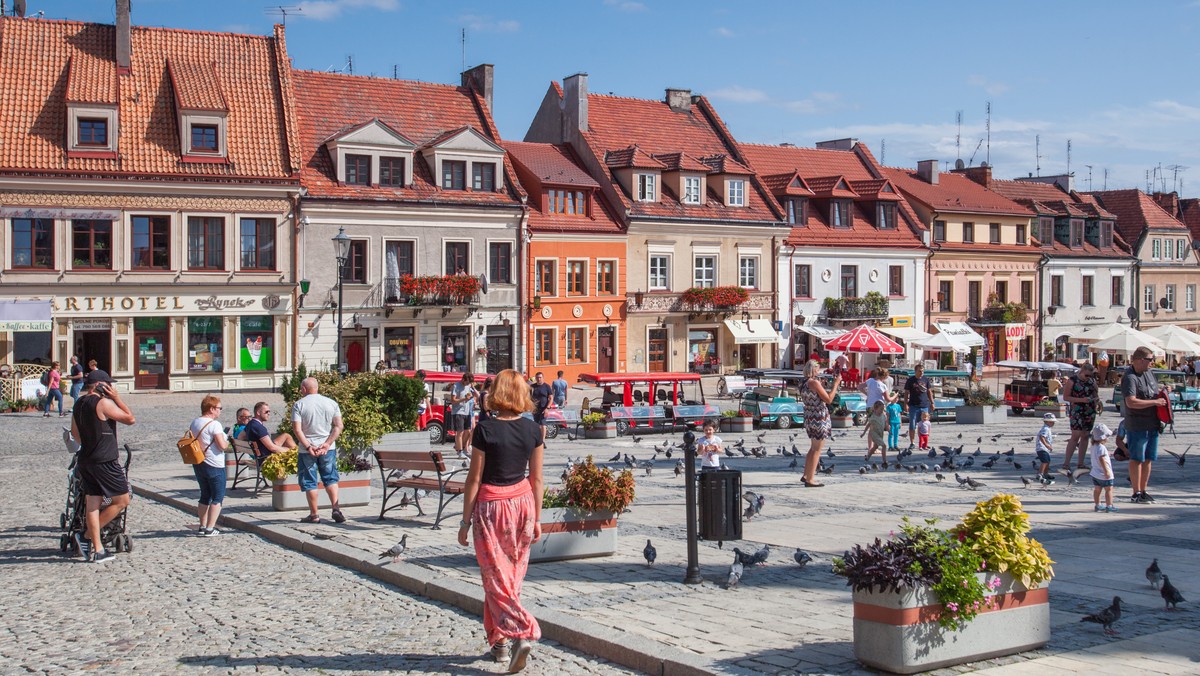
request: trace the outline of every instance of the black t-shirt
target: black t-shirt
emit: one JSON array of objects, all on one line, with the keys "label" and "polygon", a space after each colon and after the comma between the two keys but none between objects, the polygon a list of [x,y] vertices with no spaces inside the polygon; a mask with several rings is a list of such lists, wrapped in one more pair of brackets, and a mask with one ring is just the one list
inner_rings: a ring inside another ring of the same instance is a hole
[{"label": "black t-shirt", "polygon": [[1122,378],[1119,391],[1121,397],[1127,431],[1159,431],[1159,423],[1157,407],[1135,408],[1124,406],[1124,398],[1130,396],[1147,400],[1157,398],[1159,391],[1159,385],[1156,378],[1149,369],[1139,375],[1131,367]]},{"label": "black t-shirt", "polygon": [[531,387],[531,396],[535,407],[534,416],[536,421],[541,422],[544,417],[544,411],[549,405],[552,394],[552,389],[550,385],[546,383],[536,384]]},{"label": "black t-shirt", "polygon": [[[71,365],[70,376],[71,384],[82,384],[83,368],[78,364]],[[75,379],[77,375],[79,379]]]},{"label": "black t-shirt", "polygon": [[89,395],[80,398],[73,406],[73,419],[79,430],[81,449],[79,453],[80,462],[95,465],[118,460],[119,455],[116,432],[116,423],[113,419],[101,420],[97,417],[96,409],[102,397]]},{"label": "black t-shirt", "polygon": [[482,483],[497,486],[509,486],[524,480],[532,451],[543,444],[541,426],[527,418],[521,417],[513,420],[491,418],[479,421],[472,435],[472,447],[484,453],[484,467],[481,479]]},{"label": "black t-shirt", "polygon": [[246,440],[250,442],[257,455],[262,456],[269,455],[272,451],[262,446],[259,442],[264,436],[270,438],[270,433],[258,419],[253,418],[244,427],[244,436]]},{"label": "black t-shirt", "polygon": [[929,379],[924,376],[918,377],[914,375],[909,377],[906,381],[904,388],[908,394],[908,403],[910,407],[930,408],[932,404],[931,395],[931,384]]}]

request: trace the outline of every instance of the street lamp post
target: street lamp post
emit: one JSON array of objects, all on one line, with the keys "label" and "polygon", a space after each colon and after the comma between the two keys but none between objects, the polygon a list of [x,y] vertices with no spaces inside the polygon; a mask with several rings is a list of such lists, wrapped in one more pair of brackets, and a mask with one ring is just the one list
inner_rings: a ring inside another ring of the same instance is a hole
[{"label": "street lamp post", "polygon": [[337,372],[344,374],[346,370],[346,366],[343,361],[342,341],[343,325],[343,289],[344,269],[349,257],[349,252],[351,240],[345,233],[343,227],[339,227],[339,233],[331,239],[335,248],[335,253],[337,264],[337,284],[338,290],[337,313]]}]

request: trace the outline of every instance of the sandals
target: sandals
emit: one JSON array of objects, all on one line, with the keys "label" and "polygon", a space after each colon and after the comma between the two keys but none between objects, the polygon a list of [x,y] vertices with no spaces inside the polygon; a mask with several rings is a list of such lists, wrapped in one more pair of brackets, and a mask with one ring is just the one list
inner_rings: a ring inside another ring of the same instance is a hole
[{"label": "sandals", "polygon": [[341,510],[336,508],[332,510],[332,517],[336,523],[345,523],[346,519]]},{"label": "sandals", "polygon": [[303,523],[319,523],[320,519],[319,515],[311,514],[304,517],[300,520]]},{"label": "sandals", "polygon": [[812,482],[807,479],[802,478],[802,482],[805,487],[824,487],[823,483],[816,482]]}]

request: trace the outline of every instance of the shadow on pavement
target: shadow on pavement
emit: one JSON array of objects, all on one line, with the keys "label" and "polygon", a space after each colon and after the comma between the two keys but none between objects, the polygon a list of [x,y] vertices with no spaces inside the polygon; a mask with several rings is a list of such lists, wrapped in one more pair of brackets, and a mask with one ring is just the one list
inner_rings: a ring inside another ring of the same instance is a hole
[{"label": "shadow on pavement", "polygon": [[381,653],[367,653],[350,655],[274,655],[242,657],[230,657],[226,655],[201,655],[180,657],[179,662],[186,665],[223,668],[265,667],[356,672],[369,671],[445,671],[457,674],[493,675],[496,671],[470,666],[475,663],[491,659],[484,654],[476,657],[447,655],[408,653],[397,655],[389,655]]}]

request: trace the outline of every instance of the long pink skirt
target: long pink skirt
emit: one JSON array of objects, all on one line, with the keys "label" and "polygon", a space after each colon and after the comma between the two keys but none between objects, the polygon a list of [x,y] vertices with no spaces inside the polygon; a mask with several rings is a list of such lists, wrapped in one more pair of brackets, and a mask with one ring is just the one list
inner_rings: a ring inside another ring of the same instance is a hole
[{"label": "long pink skirt", "polygon": [[473,540],[485,594],[483,614],[484,627],[489,645],[503,639],[520,639],[537,640],[542,636],[536,619],[520,603],[520,591],[528,566],[536,513],[533,493],[527,481],[509,487],[481,486],[472,517],[474,534]]}]

